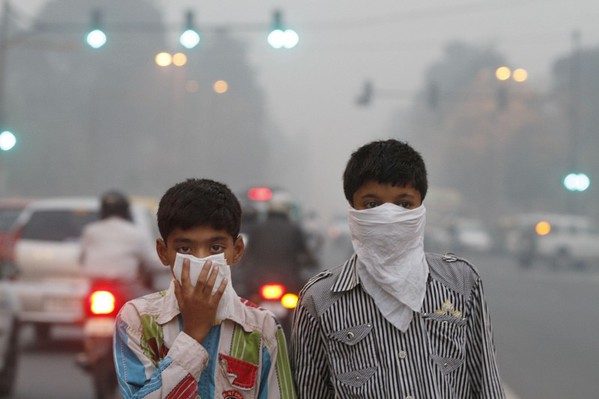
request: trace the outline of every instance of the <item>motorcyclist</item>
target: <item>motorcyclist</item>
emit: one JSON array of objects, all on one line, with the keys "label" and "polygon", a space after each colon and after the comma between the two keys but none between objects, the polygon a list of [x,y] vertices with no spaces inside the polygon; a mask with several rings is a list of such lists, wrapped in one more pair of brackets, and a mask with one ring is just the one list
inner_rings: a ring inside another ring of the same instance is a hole
[{"label": "motorcyclist", "polygon": [[246,282],[255,293],[258,287],[269,279],[274,279],[283,284],[290,290],[297,293],[305,281],[303,271],[307,268],[312,268],[317,265],[313,255],[307,246],[306,237],[301,227],[291,219],[292,203],[288,196],[284,194],[273,195],[269,203],[266,218],[253,224],[248,230],[249,239],[246,254],[246,261],[244,265],[246,273]]},{"label": "motorcyclist", "polygon": [[93,279],[116,280],[132,283],[138,283],[145,287],[150,288],[152,284],[152,270],[160,270],[161,266],[152,247],[150,238],[132,222],[129,200],[124,194],[118,191],[108,191],[101,196],[100,213],[100,220],[88,224],[82,232],[80,261],[82,269],[84,275]]}]

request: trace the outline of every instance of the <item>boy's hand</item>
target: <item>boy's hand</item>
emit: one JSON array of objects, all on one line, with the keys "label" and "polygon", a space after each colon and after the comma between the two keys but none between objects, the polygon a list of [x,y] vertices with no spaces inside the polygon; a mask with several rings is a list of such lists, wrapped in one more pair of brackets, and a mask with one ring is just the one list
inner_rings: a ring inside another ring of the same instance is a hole
[{"label": "boy's hand", "polygon": [[218,274],[216,267],[210,272],[212,261],[207,261],[202,268],[195,286],[192,286],[190,279],[190,263],[189,259],[184,259],[181,274],[181,283],[175,280],[175,293],[183,319],[183,331],[201,344],[213,325],[215,320],[217,308],[228,281],[224,279],[213,296],[212,291]]}]

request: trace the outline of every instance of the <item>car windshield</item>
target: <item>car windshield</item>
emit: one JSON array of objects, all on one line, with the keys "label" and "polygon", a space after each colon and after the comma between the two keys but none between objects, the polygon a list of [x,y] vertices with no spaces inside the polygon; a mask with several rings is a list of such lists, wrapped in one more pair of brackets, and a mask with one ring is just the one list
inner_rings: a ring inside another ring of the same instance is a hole
[{"label": "car windshield", "polygon": [[20,208],[8,208],[0,210],[0,232],[4,232],[8,231],[14,222],[21,212],[23,210]]},{"label": "car windshield", "polygon": [[99,218],[98,212],[90,210],[43,210],[34,212],[29,220],[21,231],[21,238],[25,239],[51,241],[61,241],[78,240],[81,235],[83,228],[89,223]]}]

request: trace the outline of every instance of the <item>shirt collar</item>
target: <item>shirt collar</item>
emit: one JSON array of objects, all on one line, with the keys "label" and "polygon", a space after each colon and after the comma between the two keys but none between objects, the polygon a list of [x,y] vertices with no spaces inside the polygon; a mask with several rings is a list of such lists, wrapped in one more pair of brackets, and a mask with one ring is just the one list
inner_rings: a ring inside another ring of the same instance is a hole
[{"label": "shirt collar", "polygon": [[354,254],[350,259],[346,261],[342,268],[342,269],[331,289],[331,291],[336,292],[342,292],[351,290],[359,284],[359,279],[355,265],[357,260],[357,254]]},{"label": "shirt collar", "polygon": [[[342,267],[342,269],[331,289],[332,292],[343,292],[348,291],[360,284],[360,280],[358,275],[356,266],[357,260],[357,254],[354,253],[351,258],[346,261]],[[430,282],[431,278],[430,270],[427,279],[427,286]]]},{"label": "shirt collar", "polygon": [[[179,309],[177,300],[174,291],[174,281],[171,281],[167,290],[161,292],[163,299],[159,312],[157,322],[161,325],[167,324],[181,313]],[[234,308],[232,314],[229,319],[242,326],[245,331],[249,332],[253,331],[254,326],[248,319],[245,308],[246,306],[239,297],[239,300],[234,302]]]}]

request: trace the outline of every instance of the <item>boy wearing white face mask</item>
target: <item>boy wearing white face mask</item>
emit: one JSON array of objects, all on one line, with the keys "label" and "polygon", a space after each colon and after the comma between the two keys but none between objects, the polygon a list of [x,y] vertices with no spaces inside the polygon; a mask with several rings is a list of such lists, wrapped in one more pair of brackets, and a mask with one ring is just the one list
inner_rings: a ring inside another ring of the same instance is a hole
[{"label": "boy wearing white face mask", "polygon": [[240,399],[259,398],[292,399],[296,396],[291,374],[284,333],[273,314],[238,297],[230,282],[230,268],[240,260],[244,250],[244,243],[240,234],[241,208],[237,199],[226,185],[207,179],[189,179],[170,188],[161,199],[157,215],[161,237],[156,244],[158,254],[163,264],[171,269],[174,279],[167,290],[129,301],[120,311],[115,324],[114,357],[121,395],[125,398],[165,398]]},{"label": "boy wearing white face mask", "polygon": [[295,315],[291,339],[292,363],[299,398],[413,398],[430,399],[505,398],[496,362],[491,326],[479,274],[471,264],[457,257],[426,254],[423,247],[426,211],[423,203],[427,190],[427,175],[424,162],[419,153],[406,143],[394,139],[366,144],[353,153],[346,167],[343,178],[345,195],[350,205],[348,220],[355,253],[343,266],[318,274],[303,288]]}]

